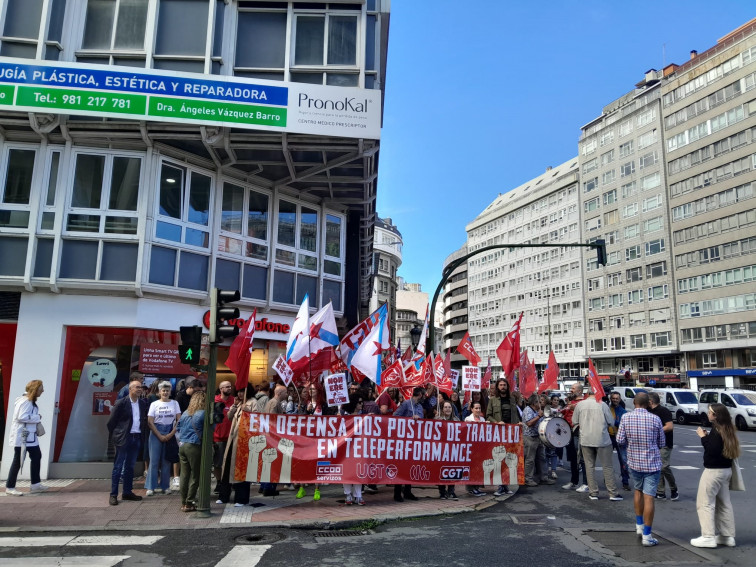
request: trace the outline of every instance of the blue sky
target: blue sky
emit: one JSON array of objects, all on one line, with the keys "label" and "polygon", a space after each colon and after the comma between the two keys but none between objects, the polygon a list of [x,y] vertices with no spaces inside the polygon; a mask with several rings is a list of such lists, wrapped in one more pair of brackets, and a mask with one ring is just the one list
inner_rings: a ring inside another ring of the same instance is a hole
[{"label": "blue sky", "polygon": [[409,282],[419,282],[431,296],[439,282],[444,259],[466,241],[465,227],[497,196],[576,156],[580,127],[600,115],[602,107],[630,91],[648,69],[687,61],[693,48],[700,53],[713,46],[717,40],[756,16],[755,0],[679,1],[549,0],[545,2],[516,2],[508,0],[396,0],[392,1],[385,101],[378,184],[378,215],[391,218],[404,237],[403,263],[398,273]]}]

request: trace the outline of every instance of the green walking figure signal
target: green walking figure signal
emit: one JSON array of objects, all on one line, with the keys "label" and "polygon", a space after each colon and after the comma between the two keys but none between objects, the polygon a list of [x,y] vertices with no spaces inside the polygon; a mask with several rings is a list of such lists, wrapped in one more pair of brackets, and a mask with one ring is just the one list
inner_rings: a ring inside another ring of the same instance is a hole
[{"label": "green walking figure signal", "polygon": [[179,357],[181,362],[188,365],[197,365],[199,362],[199,357],[201,352],[202,328],[198,326],[188,326],[186,327],[180,327],[181,344],[178,347]]}]

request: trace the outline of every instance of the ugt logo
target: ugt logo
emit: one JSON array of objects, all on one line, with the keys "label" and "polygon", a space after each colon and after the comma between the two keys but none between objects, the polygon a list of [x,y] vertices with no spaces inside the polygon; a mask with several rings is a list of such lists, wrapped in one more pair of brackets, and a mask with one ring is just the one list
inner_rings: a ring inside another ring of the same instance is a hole
[{"label": "ugt logo", "polygon": [[421,465],[413,465],[410,470],[410,479],[413,481],[426,481],[430,480],[430,472],[425,466]]}]

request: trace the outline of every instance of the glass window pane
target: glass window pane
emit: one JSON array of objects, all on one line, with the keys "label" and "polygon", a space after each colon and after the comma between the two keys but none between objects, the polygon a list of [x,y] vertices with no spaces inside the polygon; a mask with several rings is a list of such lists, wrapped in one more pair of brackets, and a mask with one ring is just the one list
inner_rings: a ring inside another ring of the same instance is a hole
[{"label": "glass window pane", "polygon": [[176,250],[155,246],[151,248],[150,269],[150,274],[149,279],[150,283],[170,286],[174,286],[175,270],[175,264],[177,252]]},{"label": "glass window pane", "polygon": [[76,166],[71,205],[73,207],[91,208],[100,209],[105,160],[105,156],[84,154],[78,154],[76,161]]},{"label": "glass window pane", "polygon": [[141,158],[115,157],[113,161],[109,205],[109,209],[136,211],[137,208],[141,169]]},{"label": "glass window pane", "polygon": [[[62,38],[62,31],[66,6],[66,0],[52,0],[52,4],[50,20],[48,29],[47,38],[50,41],[60,42]],[[52,47],[54,51],[58,52],[58,47]]]},{"label": "glass window pane", "polygon": [[317,271],[317,258],[313,256],[303,255],[305,254],[299,254],[298,259],[299,260],[298,265],[299,269],[304,269],[312,271]]},{"label": "glass window pane", "polygon": [[327,305],[330,300],[333,304],[333,309],[336,311],[342,311],[341,283],[334,281],[323,279],[323,305]]},{"label": "glass window pane", "polygon": [[299,247],[304,250],[315,252],[317,249],[317,237],[318,215],[317,211],[303,207],[302,208],[301,212],[300,231],[300,236]]},{"label": "glass window pane", "polygon": [[161,59],[155,59],[153,65],[155,69],[164,70],[171,70],[192,73],[204,73],[204,62],[201,60],[183,60]]},{"label": "glass window pane", "polygon": [[54,205],[57,182],[60,157],[60,152],[53,152],[52,154],[50,172],[48,180],[48,185],[45,205],[50,206]]},{"label": "glass window pane", "polygon": [[129,243],[104,242],[100,274],[100,280],[115,281],[122,281],[131,282],[135,281],[138,251],[138,245]]},{"label": "glass window pane", "polygon": [[25,268],[28,243],[28,237],[19,238],[15,237],[0,236],[0,258],[4,259],[0,263],[0,275],[7,276],[23,276]]},{"label": "glass window pane", "polygon": [[113,23],[115,14],[115,2],[111,0],[89,0],[87,3],[87,9],[85,19],[85,26],[82,44],[82,49],[96,49],[109,50],[111,47],[111,40]]},{"label": "glass window pane", "polygon": [[208,0],[160,0],[159,4],[158,23],[156,37],[155,53],[159,55],[204,55],[208,20]]},{"label": "glass window pane", "polygon": [[116,32],[114,49],[136,49],[140,50],[144,48],[145,27],[147,14],[147,8],[148,0],[121,0],[119,6],[118,22]]},{"label": "glass window pane", "polygon": [[87,232],[99,232],[100,228],[100,221],[101,217],[98,215],[68,214],[66,230],[70,231]]},{"label": "glass window pane", "polygon": [[339,262],[335,262],[330,260],[324,260],[324,269],[323,267],[325,273],[330,275],[341,276],[341,265]]},{"label": "glass window pane", "polygon": [[352,16],[330,16],[329,21],[328,62],[329,65],[356,65],[356,50],[357,18]]},{"label": "glass window pane", "polygon": [[36,57],[36,45],[24,44],[20,44],[7,41],[3,41],[0,50],[0,55],[6,57],[33,59]]},{"label": "glass window pane", "polygon": [[248,236],[262,240],[267,240],[268,210],[268,196],[254,191],[249,191],[249,211],[247,223]]},{"label": "glass window pane", "polygon": [[29,204],[32,178],[36,153],[34,150],[30,150],[10,149],[8,156],[8,166],[3,197],[3,202],[10,204]]},{"label": "glass window pane", "polygon": [[178,219],[181,219],[182,203],[184,179],[184,170],[167,164],[163,164],[161,172],[160,189],[160,203],[159,214]]},{"label": "glass window pane", "polygon": [[[221,57],[222,51],[225,7],[228,0],[216,0],[215,7],[216,5],[215,14],[215,22],[213,38],[213,48],[212,53],[213,57]],[[213,73],[216,74],[220,72],[214,70]],[[213,62],[214,67],[217,63]]]},{"label": "glass window pane", "polygon": [[215,287],[222,289],[235,290],[240,288],[240,273],[241,263],[220,259],[216,259]]},{"label": "glass window pane", "polygon": [[137,217],[128,217],[106,216],[104,230],[106,233],[117,234],[129,234],[134,235],[137,233],[138,223]]},{"label": "glass window pane", "polygon": [[209,233],[204,231],[188,228],[186,228],[185,232],[185,236],[184,243],[195,246],[206,248],[209,246]]},{"label": "glass window pane", "polygon": [[242,255],[243,245],[243,241],[238,239],[222,236],[218,236],[218,246],[217,251],[222,252],[238,255]]},{"label": "glass window pane", "polygon": [[295,252],[288,250],[276,249],[276,263],[289,266],[294,266],[295,264],[296,256]]},{"label": "glass window pane", "polygon": [[355,73],[351,74],[339,73],[327,73],[326,78],[326,84],[333,86],[358,86],[359,75]]},{"label": "glass window pane", "polygon": [[376,70],[375,53],[376,15],[367,15],[366,32],[366,40],[365,44],[366,48],[365,55],[365,70]]},{"label": "glass window pane", "polygon": [[13,37],[32,39],[38,38],[43,0],[8,0],[7,4],[5,24],[3,35]]},{"label": "glass window pane", "polygon": [[190,222],[207,226],[209,219],[209,208],[210,196],[211,178],[207,176],[192,172],[191,177],[191,181],[188,220]]},{"label": "glass window pane", "polygon": [[296,205],[283,200],[279,200],[278,227],[278,244],[288,246],[295,246],[296,207]]},{"label": "glass window pane", "polygon": [[339,258],[341,257],[340,243],[341,235],[341,218],[331,215],[326,215],[326,231],[325,254],[332,257]]},{"label": "glass window pane", "polygon": [[251,265],[244,265],[243,278],[242,297],[247,298],[265,300],[267,299],[267,289],[268,269],[263,267]]},{"label": "glass window pane", "polygon": [[268,68],[283,68],[285,61],[287,13],[240,12],[238,20],[235,67]]},{"label": "glass window pane", "polygon": [[169,223],[158,221],[156,227],[156,237],[158,238],[177,242],[181,242],[182,229],[181,226]]},{"label": "glass window pane", "polygon": [[225,183],[223,189],[222,201],[221,230],[232,232],[241,235],[242,229],[244,191],[241,187],[229,183]]},{"label": "glass window pane", "polygon": [[0,227],[11,228],[28,228],[30,214],[29,211],[15,210],[0,210]]},{"label": "glass window pane", "polygon": [[37,245],[33,277],[41,277],[46,278],[50,276],[52,261],[52,256],[54,243],[54,239],[39,239]]},{"label": "glass window pane", "polygon": [[205,256],[184,251],[182,251],[180,257],[178,287],[203,291],[207,290],[208,266],[209,258]]},{"label": "glass window pane", "polygon": [[323,84],[323,75],[322,71],[317,73],[291,73],[290,76],[292,82],[304,83],[311,84]]},{"label": "glass window pane", "polygon": [[325,16],[297,16],[296,24],[295,65],[323,65],[323,60],[324,27],[325,21]]},{"label": "glass window pane", "polygon": [[309,296],[311,305],[317,305],[318,301],[317,288],[317,278],[298,274],[297,277],[296,304],[301,304],[306,293]]},{"label": "glass window pane", "polygon": [[85,241],[81,240],[63,240],[62,252],[60,266],[60,278],[88,279],[95,280],[98,249],[99,245],[98,242]]},{"label": "glass window pane", "polygon": [[294,282],[295,274],[288,272],[277,270],[274,273],[273,297],[273,301],[281,303],[294,304]]},{"label": "glass window pane", "polygon": [[254,243],[246,243],[246,257],[264,261],[267,260],[268,251],[268,247]]},{"label": "glass window pane", "polygon": [[41,221],[40,226],[41,230],[53,230],[54,226],[55,217],[55,213],[51,212],[43,212]]}]

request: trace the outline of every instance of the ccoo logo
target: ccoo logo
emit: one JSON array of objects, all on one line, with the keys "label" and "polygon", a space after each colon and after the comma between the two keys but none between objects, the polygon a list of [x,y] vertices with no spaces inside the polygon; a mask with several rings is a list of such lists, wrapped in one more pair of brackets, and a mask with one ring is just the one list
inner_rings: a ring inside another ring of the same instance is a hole
[{"label": "ccoo logo", "polygon": [[410,470],[410,479],[413,481],[426,481],[430,480],[430,472],[425,466],[421,465],[413,465]]}]

